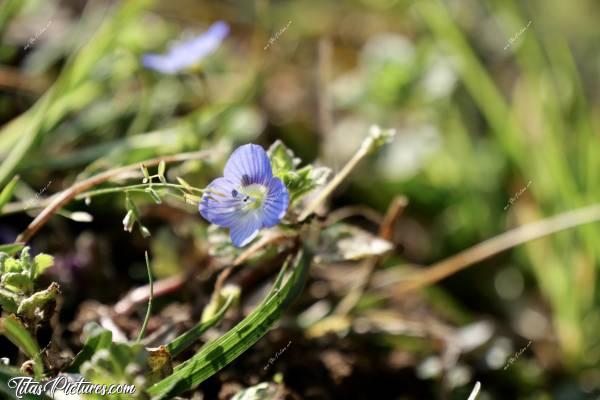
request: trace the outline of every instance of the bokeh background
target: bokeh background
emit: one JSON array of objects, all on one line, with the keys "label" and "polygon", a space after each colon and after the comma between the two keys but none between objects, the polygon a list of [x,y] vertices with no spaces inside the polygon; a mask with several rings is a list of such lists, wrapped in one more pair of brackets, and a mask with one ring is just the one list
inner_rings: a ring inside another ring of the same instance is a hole
[{"label": "bokeh background", "polygon": [[[217,176],[231,148],[251,141],[267,147],[279,138],[304,160],[339,170],[360,145],[371,123],[397,129],[395,141],[361,164],[333,195],[330,210],[345,210],[347,219],[373,233],[393,200],[402,194],[409,202],[394,227],[394,252],[376,269],[355,307],[340,316],[338,305],[363,277],[363,263],[332,263],[314,268],[305,291],[280,326],[238,360],[201,386],[194,398],[221,398],[281,372],[290,397],[313,399],[466,399],[476,381],[483,383],[479,399],[596,399],[600,394],[600,315],[599,307],[600,225],[592,224],[540,239],[495,256],[426,289],[406,294],[396,290],[403,274],[441,260],[511,228],[596,203],[600,197],[600,3],[593,0],[511,0],[191,1],[110,1],[4,0],[0,4],[0,184],[4,186],[16,172],[22,177],[15,192],[20,202],[9,205],[0,219],[2,243],[11,242],[36,213],[31,204],[101,170],[158,156],[214,148],[211,161],[188,161],[169,168],[167,177],[182,176],[199,188]],[[69,204],[64,217],[56,217],[30,242],[34,250],[52,253],[58,261],[46,278],[60,282],[64,295],[54,337],[63,353],[77,352],[83,322],[101,318],[127,291],[146,282],[143,251],[150,248],[156,277],[187,276],[177,292],[161,297],[149,328],[191,326],[212,292],[208,227],[192,206],[171,202],[157,206],[145,196],[135,197],[152,237],[123,231],[124,197],[117,195]],[[218,50],[184,73],[167,75],[142,67],[141,56],[166,50],[170,42],[198,35],[219,19],[228,23],[232,30]],[[136,331],[143,316],[144,305],[134,313],[114,319],[125,336]],[[262,293],[254,283],[241,309],[250,309]],[[73,221],[68,212],[85,211],[94,217],[92,222]],[[0,338],[2,352],[15,358],[16,350]],[[287,348],[266,372],[263,367],[281,348]]]}]

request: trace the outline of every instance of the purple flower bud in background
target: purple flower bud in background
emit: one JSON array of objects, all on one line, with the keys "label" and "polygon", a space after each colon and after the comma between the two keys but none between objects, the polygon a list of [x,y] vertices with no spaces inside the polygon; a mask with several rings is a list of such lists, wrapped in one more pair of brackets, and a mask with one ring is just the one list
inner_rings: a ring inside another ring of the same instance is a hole
[{"label": "purple flower bud in background", "polygon": [[218,21],[209,27],[207,31],[193,39],[177,43],[171,46],[166,54],[145,54],[142,58],[142,63],[145,67],[167,74],[174,74],[186,68],[195,64],[216,50],[227,36],[229,32],[229,25],[222,21]]},{"label": "purple flower bud in background", "polygon": [[289,201],[288,190],[279,178],[273,177],[271,164],[267,154],[261,146],[253,144],[248,144],[240,147],[233,152],[226,164],[224,171],[224,177],[217,178],[208,185],[199,205],[199,213],[210,222],[218,226],[230,228],[230,234],[233,244],[237,247],[243,247],[256,237],[260,229],[277,225],[286,213]]}]

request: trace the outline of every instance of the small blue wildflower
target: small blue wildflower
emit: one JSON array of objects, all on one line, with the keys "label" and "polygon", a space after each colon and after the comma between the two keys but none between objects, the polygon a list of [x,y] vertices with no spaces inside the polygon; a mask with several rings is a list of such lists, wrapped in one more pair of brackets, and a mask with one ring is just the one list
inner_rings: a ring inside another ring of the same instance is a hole
[{"label": "small blue wildflower", "polygon": [[271,164],[267,154],[261,146],[253,144],[246,144],[235,150],[226,163],[223,176],[214,180],[207,186],[199,206],[199,213],[210,222],[216,225],[229,228],[232,242],[237,247],[243,247],[255,238],[260,229],[274,226],[279,223],[287,211],[289,200],[288,190],[279,178],[273,177]]},{"label": "small blue wildflower", "polygon": [[228,34],[229,32],[229,25],[222,21],[218,21],[209,27],[207,31],[200,35],[190,40],[173,45],[166,54],[145,54],[142,58],[142,63],[145,67],[167,74],[174,74],[188,67],[193,65],[217,49]]}]

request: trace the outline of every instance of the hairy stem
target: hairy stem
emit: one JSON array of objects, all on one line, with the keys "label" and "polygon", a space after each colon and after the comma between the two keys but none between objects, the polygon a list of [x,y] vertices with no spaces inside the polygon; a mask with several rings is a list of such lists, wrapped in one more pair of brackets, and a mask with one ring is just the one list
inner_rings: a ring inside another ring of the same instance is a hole
[{"label": "hairy stem", "polygon": [[170,156],[155,158],[102,172],[84,180],[76,183],[67,189],[57,194],[51,201],[17,238],[16,242],[28,242],[48,221],[53,214],[80,194],[110,179],[117,177],[122,174],[127,173],[139,169],[141,163],[146,166],[156,166],[162,161],[167,163],[206,158],[211,156],[211,151],[197,151],[199,152],[182,153]]}]

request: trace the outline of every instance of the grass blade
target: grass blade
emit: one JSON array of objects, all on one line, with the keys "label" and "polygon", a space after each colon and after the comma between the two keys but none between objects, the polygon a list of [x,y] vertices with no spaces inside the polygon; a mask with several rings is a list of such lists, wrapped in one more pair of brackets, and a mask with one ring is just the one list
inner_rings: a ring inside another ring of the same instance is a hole
[{"label": "grass blade", "polygon": [[2,214],[2,210],[4,206],[11,198],[16,187],[16,185],[19,179],[19,175],[13,177],[11,181],[3,188],[2,192],[0,192],[0,215]]},{"label": "grass blade", "polygon": [[4,244],[0,245],[0,252],[3,252],[12,255],[21,250],[24,246],[24,244],[20,243],[13,243],[9,244]]},{"label": "grass blade", "polygon": [[67,371],[73,373],[78,373],[81,366],[84,362],[89,360],[99,350],[109,348],[112,342],[112,335],[111,331],[105,329],[94,323],[88,328],[86,327],[87,334],[86,332],[87,339],[82,350],[76,355]]},{"label": "grass blade", "polygon": [[295,262],[294,271],[282,287],[272,295],[268,296],[252,313],[232,329],[218,339],[205,346],[194,356],[176,368],[173,374],[150,387],[148,391],[153,400],[171,398],[176,395],[194,388],[227,365],[258,341],[273,325],[280,318],[284,311],[301,291],[306,279],[311,258],[308,252],[304,250],[298,254]]},{"label": "grass blade", "polygon": [[[152,274],[148,254],[146,250],[145,255],[145,259],[150,288],[150,295],[148,301],[147,310],[145,318],[142,326],[138,335],[137,342],[140,342],[145,334],[147,327],[148,321],[149,321],[152,309],[152,305],[154,290]],[[165,161],[160,161],[163,162]]]},{"label": "grass blade", "polygon": [[221,320],[233,302],[235,296],[232,294],[226,299],[225,303],[213,317],[206,321],[198,324],[175,339],[165,346],[167,350],[168,350],[172,357],[175,357],[197,340],[204,332]]},{"label": "grass blade", "polygon": [[0,334],[5,336],[30,358],[34,361],[34,370],[36,378],[39,380],[43,374],[43,370],[42,361],[40,357],[40,351],[37,342],[34,340],[26,329],[16,318],[10,316],[5,318],[0,319]]}]

